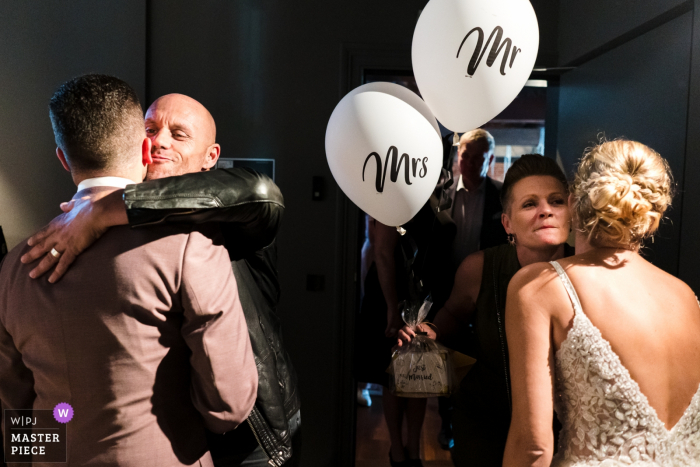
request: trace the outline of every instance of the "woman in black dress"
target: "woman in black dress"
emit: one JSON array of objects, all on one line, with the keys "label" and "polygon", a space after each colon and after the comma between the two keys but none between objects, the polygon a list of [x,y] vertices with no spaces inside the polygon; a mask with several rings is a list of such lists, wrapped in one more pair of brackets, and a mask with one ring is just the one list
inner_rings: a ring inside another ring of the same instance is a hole
[{"label": "woman in black dress", "polygon": [[[458,268],[451,296],[434,318],[435,330],[425,324],[419,329],[448,347],[469,352],[478,360],[462,382],[454,400],[453,432],[454,436],[453,461],[456,466],[501,466],[511,416],[511,396],[504,314],[506,293],[510,280],[521,267],[537,262],[554,260],[573,254],[573,250],[565,244],[570,231],[571,221],[567,202],[568,194],[566,178],[554,160],[538,155],[523,155],[507,172],[501,192],[503,209],[502,222],[511,243],[480,251],[467,257]],[[415,336],[415,331],[405,326],[399,333],[399,345]]]},{"label": "woman in black dress", "polygon": [[[405,226],[408,233],[401,239],[395,227],[386,226],[370,218],[367,231],[368,245],[362,251],[369,254],[364,258],[367,270],[365,278],[361,310],[356,323],[355,374],[357,381],[375,383],[385,386],[382,397],[383,409],[391,441],[389,459],[392,467],[422,467],[419,455],[420,434],[425,414],[426,398],[404,398],[394,395],[390,389],[390,375],[385,372],[391,361],[392,348],[395,344],[398,331],[404,324],[401,317],[399,304],[404,300],[421,301],[430,289],[436,310],[446,301],[450,291],[443,286],[448,282],[442,273],[446,268],[442,267],[442,258],[447,258],[454,234],[454,224],[444,223],[436,217],[429,203]],[[415,251],[409,251],[406,239],[409,235],[414,243]],[[422,278],[423,292],[414,287],[417,277]],[[405,417],[407,424],[407,438],[402,437],[402,425]],[[406,259],[414,257],[414,261],[409,266]]]}]

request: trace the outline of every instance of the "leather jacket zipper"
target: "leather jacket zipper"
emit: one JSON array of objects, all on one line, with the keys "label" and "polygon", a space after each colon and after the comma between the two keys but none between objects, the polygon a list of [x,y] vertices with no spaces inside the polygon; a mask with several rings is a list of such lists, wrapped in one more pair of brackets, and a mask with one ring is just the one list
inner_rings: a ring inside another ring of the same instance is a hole
[{"label": "leather jacket zipper", "polygon": [[[256,427],[256,425],[253,421],[253,418],[257,419],[261,417],[256,406],[246,420],[247,421],[256,440],[268,457],[268,464],[273,467],[281,467],[289,458],[285,458],[281,450],[278,457],[275,452],[271,453],[276,448],[269,446],[271,439],[274,439],[275,434],[268,431],[266,438],[267,443],[264,443],[260,438],[258,430],[262,431],[266,428],[264,426]],[[258,425],[264,425],[264,420],[263,422],[256,424]]]},{"label": "leather jacket zipper", "polygon": [[[263,446],[252,423],[249,418],[247,419],[246,419],[257,442],[261,447]],[[278,464],[273,459],[269,459],[268,462],[271,466],[278,467]],[[267,453],[263,447],[263,452],[264,450],[266,455],[268,454]]]}]

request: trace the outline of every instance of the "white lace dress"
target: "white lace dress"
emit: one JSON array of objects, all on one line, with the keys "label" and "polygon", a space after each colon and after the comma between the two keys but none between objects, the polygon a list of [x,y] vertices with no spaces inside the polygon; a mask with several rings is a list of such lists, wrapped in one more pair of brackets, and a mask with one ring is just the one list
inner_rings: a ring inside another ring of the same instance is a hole
[{"label": "white lace dress", "polygon": [[669,431],[659,419],[656,412],[606,340],[583,312],[577,295],[566,273],[557,262],[551,262],[557,271],[572,301],[575,313],[572,327],[556,355],[556,369],[554,406],[563,428],[560,434],[558,451],[551,466],[581,467],[588,466],[700,466],[700,389],[695,395],[678,423]]}]

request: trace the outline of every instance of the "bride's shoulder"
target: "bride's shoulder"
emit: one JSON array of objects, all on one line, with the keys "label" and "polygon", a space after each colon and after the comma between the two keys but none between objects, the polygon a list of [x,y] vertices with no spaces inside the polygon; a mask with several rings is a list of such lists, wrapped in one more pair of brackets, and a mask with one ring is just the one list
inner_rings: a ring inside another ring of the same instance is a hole
[{"label": "bride's shoulder", "polygon": [[695,291],[686,283],[682,280],[662,270],[658,270],[657,276],[650,282],[656,285],[661,293],[666,296],[671,295],[683,299],[694,309],[694,305],[698,303],[697,298],[697,291]]},{"label": "bride's shoulder", "polygon": [[659,296],[663,296],[665,300],[671,299],[680,301],[675,304],[685,303],[694,307],[697,303],[696,295],[698,291],[693,291],[691,287],[682,280],[654,265],[644,258],[638,255],[637,260],[631,264],[635,269],[634,274],[630,274],[638,283],[637,285],[647,290],[651,293]]},{"label": "bride's shoulder", "polygon": [[522,303],[533,303],[545,308],[559,298],[566,301],[566,292],[562,287],[557,272],[550,263],[542,262],[528,265],[522,268],[515,274],[510,282],[508,289],[508,300],[516,300]]},{"label": "bride's shoulder", "polygon": [[557,272],[551,264],[546,262],[538,262],[522,267],[513,277],[509,286],[509,290],[514,289],[520,289],[524,288],[531,289],[538,289],[549,284],[552,280],[558,276]]}]

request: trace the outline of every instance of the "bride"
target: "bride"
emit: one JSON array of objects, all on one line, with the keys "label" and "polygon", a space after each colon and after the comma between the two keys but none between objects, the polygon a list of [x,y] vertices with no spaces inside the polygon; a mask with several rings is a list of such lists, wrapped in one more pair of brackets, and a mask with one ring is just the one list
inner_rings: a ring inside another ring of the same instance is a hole
[{"label": "bride", "polygon": [[[576,256],[554,262],[533,264],[520,270],[509,285],[506,313],[506,330],[512,380],[513,410],[503,466],[591,466],[675,466],[700,465],[700,309],[693,291],[684,283],[649,263],[638,253],[643,241],[654,234],[672,196],[672,177],[666,161],[653,150],[635,141],[618,140],[602,143],[584,154],[577,171],[570,201],[576,229]],[[553,460],[552,421],[553,405],[563,426],[556,455]]]}]

